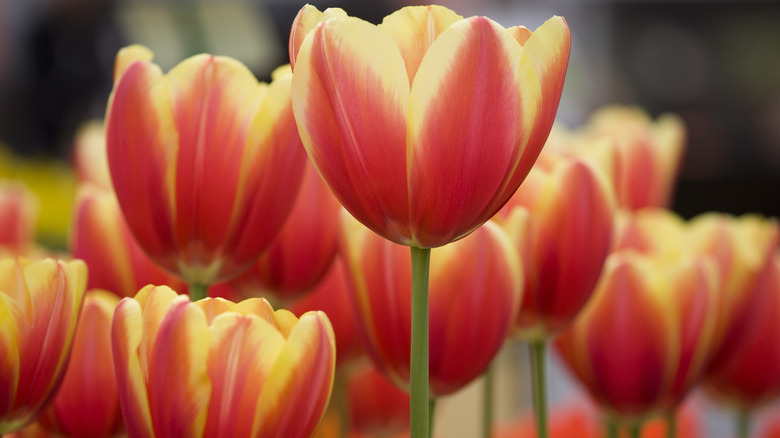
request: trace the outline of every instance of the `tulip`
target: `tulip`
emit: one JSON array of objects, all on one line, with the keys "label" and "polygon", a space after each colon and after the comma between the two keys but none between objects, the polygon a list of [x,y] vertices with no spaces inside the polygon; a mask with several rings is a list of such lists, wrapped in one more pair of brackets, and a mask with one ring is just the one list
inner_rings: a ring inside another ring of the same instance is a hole
[{"label": "tulip", "polygon": [[613,230],[614,196],[604,175],[596,168],[577,158],[565,158],[555,154],[545,153],[524,183],[495,218],[512,238],[519,251],[525,272],[524,295],[515,326],[521,337],[531,341],[543,341],[567,327],[591,296],[610,248]]},{"label": "tulip", "polygon": [[[434,397],[453,393],[483,373],[501,347],[515,317],[520,296],[522,277],[518,256],[507,235],[495,223],[487,223],[471,235],[450,245],[434,249],[431,259],[430,285],[430,391]],[[350,296],[359,313],[357,324],[364,346],[378,368],[398,384],[407,385],[410,377],[411,269],[406,248],[382,238],[361,225],[345,213],[343,223],[343,252],[349,268],[350,282]]]},{"label": "tulip", "polygon": [[108,105],[106,120],[108,159],[113,185],[128,226],[148,256],[163,268],[179,276],[192,286],[190,293],[202,297],[208,284],[228,279],[249,267],[276,236],[292,207],[301,179],[305,158],[293,117],[290,101],[290,73],[278,69],[271,84],[259,83],[245,66],[230,58],[199,54],[183,61],[166,74],[148,60],[148,52],[136,50],[120,51],[117,57],[117,77]]},{"label": "tulip", "polygon": [[572,326],[559,340],[558,345],[565,361],[590,394],[609,415],[638,429],[642,419],[657,413],[670,413],[699,379],[707,364],[715,330],[718,301],[717,270],[713,261],[706,257],[681,254],[676,257],[665,255],[643,255],[631,250],[611,254],[605,266],[605,270],[592,299]]},{"label": "tulip", "polygon": [[259,296],[270,295],[284,302],[292,300],[316,287],[329,270],[336,254],[340,205],[330,192],[311,164],[307,161],[300,190],[288,219],[272,244],[249,270],[232,281],[234,287],[244,296]]},{"label": "tulip", "polygon": [[174,276],[163,271],[147,257],[133,236],[125,221],[113,192],[85,182],[79,189],[75,204],[70,236],[70,248],[73,256],[84,260],[90,268],[90,274],[87,284],[88,289],[104,289],[113,293],[120,297],[133,296],[146,284],[164,284],[181,289],[185,288],[184,283]]},{"label": "tulip", "polygon": [[75,137],[73,152],[73,161],[76,177],[79,183],[89,182],[107,190],[112,190],[111,179],[108,166],[105,135],[105,130],[103,124],[97,121],[89,121],[80,127]]},{"label": "tulip", "polygon": [[27,253],[33,241],[36,220],[38,215],[39,206],[37,197],[23,182],[0,180],[0,248],[12,255],[23,255]]},{"label": "tulip", "polygon": [[298,318],[285,310],[275,311],[265,300],[256,298],[236,303],[217,298],[208,298],[194,302],[164,286],[146,286],[134,298],[124,298],[118,305],[114,316],[111,335],[119,394],[126,429],[130,437],[311,437],[327,405],[333,379],[335,352],[334,336],[328,318],[321,312],[309,312]]},{"label": "tulip", "polygon": [[106,438],[116,436],[122,429],[122,423],[112,355],[110,332],[113,313],[119,299],[115,294],[99,290],[91,290],[86,295],[81,315],[77,326],[70,360],[62,385],[50,408],[43,413],[39,422],[45,428],[52,433],[73,438]]},{"label": "tulip", "polygon": [[60,386],[70,352],[84,295],[86,279],[86,265],[78,260],[66,262],[47,259],[32,262],[26,259],[0,259],[0,346],[0,435],[17,429],[34,419],[53,398]]},{"label": "tulip", "polygon": [[523,26],[507,29],[484,17],[462,17],[440,6],[406,7],[388,16],[377,26],[331,9],[322,14],[311,5],[301,9],[293,25],[290,49],[294,72],[292,85],[293,108],[304,146],[318,171],[343,206],[363,224],[393,242],[421,248],[437,247],[465,236],[493,216],[518,187],[534,163],[551,128],[561,94],[570,50],[570,32],[564,19],[555,16],[532,33]]},{"label": "tulip", "polygon": [[391,435],[409,430],[409,395],[391,382],[373,366],[368,366],[354,371],[350,377],[347,388],[349,398],[350,416],[353,429],[367,436],[375,436],[380,433]]},{"label": "tulip", "polygon": [[582,160],[547,152],[542,156],[523,184],[495,218],[511,236],[520,254],[525,274],[524,299],[519,309],[515,329],[522,338],[529,341],[534,398],[534,408],[541,437],[547,437],[545,352],[547,340],[570,324],[591,296],[609,251],[613,231],[614,195],[605,177],[598,169]]}]

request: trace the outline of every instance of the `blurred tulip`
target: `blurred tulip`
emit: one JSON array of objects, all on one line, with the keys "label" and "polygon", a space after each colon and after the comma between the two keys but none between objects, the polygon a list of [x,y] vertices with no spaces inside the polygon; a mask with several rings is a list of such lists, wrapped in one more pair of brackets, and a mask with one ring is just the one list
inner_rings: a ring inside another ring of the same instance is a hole
[{"label": "blurred tulip", "polygon": [[73,164],[78,182],[83,183],[88,182],[96,185],[104,189],[113,190],[108,166],[106,146],[106,138],[105,129],[102,123],[97,121],[88,121],[81,126],[76,134],[73,150]]},{"label": "blurred tulip", "polygon": [[729,366],[710,379],[707,386],[716,396],[743,411],[750,411],[777,399],[780,395],[780,255],[774,255],[770,268],[759,279],[757,290],[762,306],[753,314],[755,329],[750,336],[742,339],[734,351],[735,356],[730,359]]},{"label": "blurred tulip", "polygon": [[595,168],[576,158],[571,159],[545,152],[523,184],[495,218],[509,234],[519,250],[525,275],[524,294],[515,326],[522,338],[529,340],[546,340],[569,325],[591,296],[610,248],[613,230],[614,196],[604,176]]},{"label": "blurred tulip", "polygon": [[256,263],[247,271],[232,281],[233,286],[244,296],[272,296],[282,302],[287,302],[307,292],[317,285],[327,273],[336,254],[340,205],[330,192],[311,164],[307,161],[301,187],[291,212],[279,234],[269,248],[265,250]]},{"label": "blurred tulip", "polygon": [[0,249],[8,251],[9,255],[25,255],[28,251],[34,240],[36,221],[38,217],[39,204],[36,196],[22,181],[0,180]]},{"label": "blurred tulip", "polygon": [[88,281],[88,289],[100,288],[112,292],[120,297],[133,296],[144,286],[151,284],[164,284],[184,291],[186,287],[180,279],[163,271],[148,258],[135,240],[122,215],[113,192],[85,182],[79,189],[74,209],[70,240],[70,248],[73,256],[84,260],[90,268],[90,275]]},{"label": "blurred tulip", "polygon": [[128,225],[144,251],[163,268],[180,276],[191,285],[203,286],[235,276],[251,265],[276,236],[291,209],[300,184],[305,158],[291,110],[289,69],[278,69],[271,84],[259,83],[247,68],[234,59],[200,54],[186,59],[164,75],[158,66],[147,61],[148,51],[139,54],[137,46],[132,50],[122,50],[117,56],[117,78],[109,101],[106,119],[108,158],[113,185]]},{"label": "blurred tulip", "polygon": [[355,370],[351,373],[347,386],[351,422],[355,431],[368,436],[375,436],[382,434],[391,436],[409,430],[409,394],[390,382],[385,376],[372,366],[366,366],[361,369]]},{"label": "blurred tulip", "polygon": [[192,303],[187,295],[178,295],[168,287],[147,286],[133,298],[125,298],[118,305],[113,319],[112,341],[120,401],[127,432],[130,437],[311,437],[328,403],[333,379],[335,355],[335,340],[330,324],[322,312],[308,312],[299,319],[286,310],[274,311],[265,299],[249,299],[236,304],[222,299],[208,298]]},{"label": "blurred tulip", "polygon": [[533,32],[521,26],[505,29],[486,17],[464,18],[441,6],[405,7],[386,17],[378,27],[337,10],[319,11],[309,4],[300,11],[294,23],[290,41],[290,55],[294,70],[292,85],[293,108],[303,143],[314,165],[342,205],[362,223],[392,242],[422,248],[438,247],[463,237],[492,217],[512,195],[534,163],[551,129],[562,91],[570,50],[570,31],[563,18],[553,17]]},{"label": "blurred tulip", "polygon": [[49,259],[33,262],[23,259],[8,259],[0,259],[0,435],[17,429],[34,419],[53,398],[60,386],[67,364],[83,300],[87,272],[85,264],[78,260],[66,262]]},{"label": "blurred tulip", "polygon": [[330,269],[323,280],[314,290],[295,301],[289,306],[289,310],[298,317],[309,311],[321,311],[325,313],[331,323],[335,336],[337,353],[336,357],[337,365],[344,365],[363,355],[363,351],[358,335],[355,311],[349,297],[347,272],[341,257],[336,256]]},{"label": "blurred tulip", "polygon": [[618,417],[621,422],[637,422],[652,414],[670,412],[698,380],[710,356],[718,309],[717,270],[713,261],[703,256],[681,255],[674,257],[666,255],[643,255],[630,250],[611,254],[605,266],[605,270],[592,299],[572,326],[559,340],[558,345],[566,362],[575,375],[604,410]]},{"label": "blurred tulip", "polygon": [[[430,389],[434,397],[453,393],[483,373],[503,343],[515,317],[520,297],[522,278],[518,256],[508,237],[496,224],[489,222],[466,238],[441,248],[434,249],[431,258],[430,283]],[[399,384],[408,384],[409,375],[411,319],[411,268],[408,249],[384,239],[362,226],[344,212],[343,228],[344,252],[349,267],[351,299],[358,310],[358,326],[365,347],[379,369]]]},{"label": "blurred tulip", "polygon": [[568,149],[574,149],[573,153],[599,157],[595,161],[605,165],[616,192],[618,205],[623,208],[633,210],[650,207],[669,207],[685,145],[686,138],[685,127],[680,118],[671,114],[662,115],[653,121],[645,111],[637,107],[608,106],[593,113],[586,125],[565,137],[556,134],[556,141],[551,142],[551,148],[564,147]]},{"label": "blurred tulip", "polygon": [[117,296],[108,292],[99,290],[91,290],[86,295],[73,343],[73,347],[68,366],[62,385],[50,408],[41,415],[39,423],[57,436],[64,436],[72,438],[106,438],[116,436],[123,430],[111,346],[111,323],[114,310],[119,300]]}]

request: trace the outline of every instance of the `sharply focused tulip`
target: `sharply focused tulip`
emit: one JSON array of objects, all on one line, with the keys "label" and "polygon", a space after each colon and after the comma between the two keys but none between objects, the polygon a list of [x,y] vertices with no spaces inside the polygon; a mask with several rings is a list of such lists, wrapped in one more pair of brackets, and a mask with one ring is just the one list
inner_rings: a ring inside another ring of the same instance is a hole
[{"label": "sharply focused tulip", "polygon": [[335,340],[330,324],[323,312],[309,312],[298,318],[286,310],[274,310],[265,300],[257,298],[235,303],[217,298],[207,298],[192,303],[187,295],[178,295],[168,287],[147,286],[133,298],[125,298],[118,305],[113,319],[112,341],[119,394],[126,429],[130,437],[284,437],[289,438],[310,437],[321,419],[330,395],[335,364]]},{"label": "sharply focused tulip", "polygon": [[757,292],[763,305],[753,316],[755,320],[755,330],[747,337],[743,338],[734,350],[735,356],[731,358],[727,367],[708,381],[707,387],[719,397],[743,412],[749,411],[780,398],[780,255],[775,255],[770,268],[759,279]]},{"label": "sharply focused tulip", "polygon": [[303,7],[294,22],[290,42],[290,55],[294,70],[292,85],[293,108],[303,143],[316,168],[342,205],[362,223],[392,242],[419,248],[437,247],[464,237],[493,216],[506,202],[526,176],[544,145],[555,117],[562,90],[570,52],[570,33],[566,21],[554,16],[533,32],[521,26],[506,29],[486,17],[464,18],[441,6],[405,7],[388,16],[377,26],[330,8],[322,13],[312,6]]},{"label": "sharply focused tulip", "polygon": [[311,164],[307,161],[301,186],[291,213],[275,240],[250,269],[232,281],[232,285],[244,296],[271,296],[283,302],[291,300],[312,289],[326,275],[336,254],[340,205],[330,192]]},{"label": "sharply focused tulip", "polygon": [[148,53],[135,50],[122,50],[117,56],[116,80],[108,105],[106,120],[108,159],[113,185],[128,226],[148,256],[165,269],[180,276],[191,285],[198,285],[198,297],[203,286],[232,277],[251,265],[276,236],[291,209],[300,184],[306,157],[293,118],[290,100],[291,73],[278,68],[271,84],[259,83],[246,67],[233,59],[218,56],[198,55],[184,60],[165,75],[157,65],[146,60]]},{"label": "sharply focused tulip", "polygon": [[35,223],[38,215],[39,205],[35,194],[23,183],[19,181],[12,181],[0,180],[0,251],[7,252],[8,255],[25,255],[34,240]]},{"label": "sharply focused tulip", "polygon": [[579,312],[592,294],[610,248],[613,231],[614,195],[604,176],[599,170],[579,159],[570,159],[550,153],[544,153],[523,184],[495,218],[512,238],[519,251],[525,275],[524,295],[515,326],[522,338],[529,340],[545,340],[566,327]]},{"label": "sharply focused tulip", "polygon": [[625,423],[635,423],[653,414],[671,412],[700,377],[709,357],[715,329],[718,302],[717,270],[713,261],[707,257],[681,254],[676,257],[665,255],[643,255],[631,250],[611,254],[605,266],[605,271],[589,304],[559,340],[559,346],[565,361],[590,394],[606,412]]},{"label": "sharply focused tulip", "polygon": [[18,429],[36,417],[53,398],[60,386],[67,364],[84,296],[87,272],[85,264],[78,260],[66,262],[47,259],[32,262],[24,259],[0,259],[0,435]]},{"label": "sharply focused tulip", "polygon": [[44,412],[40,418],[40,424],[55,435],[73,438],[107,438],[116,436],[122,431],[122,422],[111,348],[111,325],[113,313],[119,299],[116,295],[100,290],[91,290],[86,295],[82,311],[77,328],[68,367],[61,387],[49,409]]},{"label": "sharply focused tulip", "polygon": [[120,297],[133,296],[144,286],[151,284],[165,284],[182,291],[186,287],[182,281],[171,274],[165,272],[149,259],[135,240],[122,215],[113,192],[96,186],[86,182],[80,187],[76,200],[71,228],[70,247],[73,256],[84,260],[90,268],[88,283],[88,289],[100,288],[112,292]]},{"label": "sharply focused tulip", "polygon": [[330,321],[336,338],[337,359],[337,365],[346,364],[363,355],[363,351],[357,331],[355,310],[349,297],[347,274],[342,258],[337,256],[325,277],[312,291],[290,304],[289,310],[298,316],[310,311],[321,311],[325,313]]},{"label": "sharply focused tulip", "polygon": [[[430,278],[430,389],[433,397],[453,393],[483,373],[502,345],[515,317],[519,302],[522,278],[518,256],[507,235],[496,224],[489,222],[466,238],[454,243],[432,251]],[[379,369],[399,384],[409,383],[410,335],[411,268],[407,248],[384,239],[361,225],[345,213],[343,234],[345,255],[350,271],[351,296],[358,310],[358,325],[367,351]]]}]

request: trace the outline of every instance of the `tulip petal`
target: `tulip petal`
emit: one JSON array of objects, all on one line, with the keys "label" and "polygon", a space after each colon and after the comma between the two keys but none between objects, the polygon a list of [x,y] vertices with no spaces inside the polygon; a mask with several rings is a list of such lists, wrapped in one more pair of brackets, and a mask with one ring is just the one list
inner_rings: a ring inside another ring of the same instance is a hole
[{"label": "tulip petal", "polygon": [[142,368],[139,352],[143,335],[143,318],[141,305],[136,299],[125,298],[117,305],[112,324],[112,347],[121,409],[126,431],[130,437],[149,438],[154,437],[151,415],[148,398],[145,374]]},{"label": "tulip petal", "polygon": [[204,436],[209,437],[251,437],[258,397],[258,388],[263,388],[285,342],[281,334],[266,321],[253,315],[249,316],[230,313],[221,315],[215,319],[211,326],[210,348],[208,363],[208,372],[214,390],[211,397]]},{"label": "tulip petal", "polygon": [[[190,437],[203,437],[209,399],[212,389],[207,372],[209,331],[204,313],[196,306],[191,304],[187,296],[180,296],[173,300],[160,325],[152,351],[149,357],[149,373],[148,377],[149,401],[156,436],[165,437],[185,436]],[[170,366],[171,358],[177,358],[179,366],[175,367]]]},{"label": "tulip petal", "polygon": [[426,52],[435,39],[447,28],[463,18],[446,7],[434,5],[416,6],[405,7],[385,17],[380,25],[381,28],[390,34],[398,46],[406,65],[410,87],[413,82],[420,64]]},{"label": "tulip petal", "polygon": [[116,83],[132,63],[139,61],[148,62],[152,61],[154,54],[151,50],[144,46],[139,44],[134,44],[120,49],[116,55],[114,67],[114,82]]},{"label": "tulip petal", "polygon": [[339,201],[364,224],[391,239],[398,240],[408,235],[409,210],[405,153],[406,145],[406,114],[409,96],[409,84],[403,60],[395,44],[387,33],[364,21],[352,17],[327,20],[306,36],[299,52],[292,84],[293,109],[303,143],[316,168]]},{"label": "tulip petal", "polygon": [[335,341],[331,325],[323,312],[310,312],[303,315],[292,330],[283,349],[280,353],[266,382],[258,403],[253,436],[262,436],[268,438],[301,438],[311,436],[321,418],[329,399],[331,390],[335,365]]},{"label": "tulip petal", "polygon": [[425,54],[412,86],[409,117],[407,161],[409,168],[409,187],[415,245],[425,247],[439,246],[464,236],[492,216],[514,190],[504,193],[507,182],[511,179],[522,153],[518,140],[529,131],[534,122],[520,87],[527,87],[524,77],[518,69],[523,49],[502,26],[484,17],[472,17],[453,24],[440,35]]},{"label": "tulip petal", "polygon": [[173,208],[175,167],[168,165],[174,162],[178,147],[178,136],[175,128],[162,73],[157,65],[135,61],[123,74],[116,85],[109,101],[106,119],[106,137],[109,163],[113,185],[129,227],[149,256],[162,265],[171,269],[176,267],[175,259],[171,261],[169,248],[176,247],[172,227],[175,212]]},{"label": "tulip petal", "polygon": [[316,27],[319,23],[332,18],[347,17],[346,13],[343,9],[337,8],[327,8],[324,12],[320,12],[316,7],[307,3],[298,13],[294,19],[290,34],[289,43],[289,50],[290,66],[294,69],[297,56],[304,39],[309,32]]},{"label": "tulip petal", "polygon": [[24,329],[28,324],[23,313],[14,300],[3,292],[0,292],[0,411],[0,415],[7,413],[13,409],[20,373],[20,352],[21,348],[20,341],[24,338],[23,333]]}]

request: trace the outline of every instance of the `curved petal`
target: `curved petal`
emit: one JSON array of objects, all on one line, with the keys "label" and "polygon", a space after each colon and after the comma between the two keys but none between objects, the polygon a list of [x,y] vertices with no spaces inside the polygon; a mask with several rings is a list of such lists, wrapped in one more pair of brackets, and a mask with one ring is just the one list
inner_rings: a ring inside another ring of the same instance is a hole
[{"label": "curved petal", "polygon": [[177,247],[172,226],[175,215],[174,200],[175,159],[178,147],[178,135],[175,128],[162,73],[157,65],[136,61],[125,72],[115,86],[109,101],[106,118],[106,135],[108,159],[114,188],[127,223],[140,244],[151,258],[168,269],[176,270],[177,262],[170,258],[171,250]]},{"label": "curved petal", "polygon": [[420,64],[426,52],[435,39],[446,29],[454,23],[464,18],[446,7],[435,5],[413,6],[405,7],[385,17],[379,27],[390,34],[397,45],[406,65],[410,88]]},{"label": "curved petal", "polygon": [[267,383],[269,375],[286,341],[279,332],[266,321],[255,316],[238,315],[234,313],[227,313],[215,318],[210,327],[208,366],[208,373],[213,389],[210,401],[204,437],[251,437],[259,394]]},{"label": "curved petal", "polygon": [[143,335],[143,318],[141,305],[135,299],[125,298],[118,304],[113,317],[111,337],[117,385],[123,419],[128,436],[143,438],[151,438],[155,436],[153,429],[145,376],[142,369],[139,351]]},{"label": "curved petal", "polygon": [[332,329],[326,315],[321,312],[310,312],[303,315],[292,330],[269,375],[259,399],[253,436],[261,436],[265,438],[302,438],[311,436],[319,422],[327,406],[332,386],[335,366],[335,341]]},{"label": "curved petal", "polygon": [[364,21],[352,17],[328,20],[307,35],[299,52],[292,84],[293,109],[303,143],[311,160],[338,200],[364,224],[389,239],[400,242],[408,239],[408,199],[405,151],[406,147],[406,114],[409,96],[409,84],[403,60],[396,46],[387,33]]},{"label": "curved petal", "polygon": [[152,61],[154,54],[149,48],[139,44],[134,44],[120,49],[116,55],[114,67],[114,82],[115,84],[133,62],[137,61],[148,62]]},{"label": "curved petal", "polygon": [[324,12],[320,12],[316,7],[306,3],[301,9],[296,16],[293,22],[290,34],[288,50],[289,50],[290,66],[294,69],[297,56],[304,39],[309,32],[316,27],[319,23],[332,18],[342,17],[347,17],[346,12],[339,8],[327,8]]},{"label": "curved petal", "polygon": [[[503,27],[484,17],[472,17],[453,24],[436,39],[425,55],[413,83],[409,111],[407,163],[409,167],[409,187],[413,233],[413,245],[423,247],[439,246],[466,235],[493,215],[496,211],[486,211],[497,204],[495,198],[503,194],[504,187],[513,174],[522,152],[517,143],[520,134],[529,123],[520,92],[523,82],[517,68],[523,49]],[[497,211],[508,196],[494,207]]]},{"label": "curved petal", "polygon": [[[25,340],[27,322],[25,316],[12,297],[0,291],[0,320],[2,324],[0,328],[0,418],[6,418],[9,413],[13,412],[19,379],[21,360],[20,356],[22,344]],[[0,433],[12,430],[0,421]]]},{"label": "curved petal", "polygon": [[[209,400],[212,390],[207,371],[210,336],[205,316],[202,310],[190,302],[188,296],[180,296],[173,300],[160,325],[152,351],[148,358],[149,368],[148,382],[149,400],[155,435],[162,437],[172,437],[176,436],[199,437],[203,436]],[[176,360],[177,366],[171,366],[171,359]]]}]

